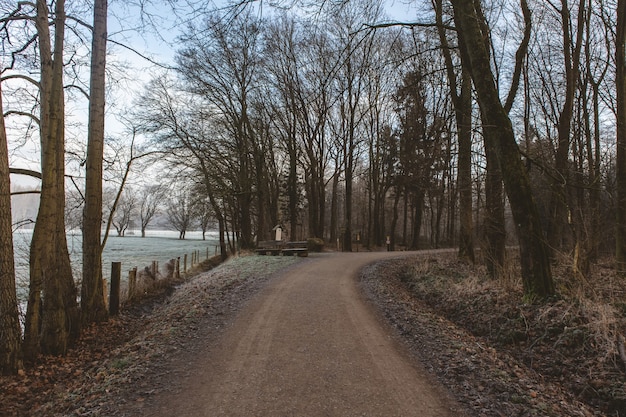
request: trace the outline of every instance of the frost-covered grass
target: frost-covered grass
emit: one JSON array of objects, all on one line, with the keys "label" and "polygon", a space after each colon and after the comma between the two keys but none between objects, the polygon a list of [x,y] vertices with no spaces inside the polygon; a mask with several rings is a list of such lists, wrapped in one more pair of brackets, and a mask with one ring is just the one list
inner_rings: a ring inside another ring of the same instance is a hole
[{"label": "frost-covered grass", "polygon": [[[179,240],[177,231],[148,231],[146,238],[141,238],[139,233],[120,237],[113,233],[109,237],[103,253],[103,276],[109,280],[112,262],[122,262],[122,280],[126,279],[129,270],[135,267],[141,269],[151,265],[152,261],[158,261],[161,272],[165,263],[171,259],[181,257],[181,270],[183,266],[184,255],[188,255],[187,267],[191,267],[191,254],[195,251],[199,251],[201,260],[206,259],[208,249],[208,256],[214,256],[218,244],[214,234],[207,234],[207,240],[202,240],[201,232],[188,232],[185,240]],[[29,268],[28,264],[30,243],[32,236],[32,230],[25,230],[21,229],[14,234],[16,275],[19,297],[24,299],[28,285]],[[67,236],[68,248],[70,252],[75,279],[79,282],[82,272],[82,236],[80,232],[70,232]]]},{"label": "frost-covered grass", "polygon": [[231,272],[232,274],[245,279],[256,276],[266,276],[295,263],[299,259],[294,256],[284,257],[286,256],[240,256],[230,259],[222,268]]}]

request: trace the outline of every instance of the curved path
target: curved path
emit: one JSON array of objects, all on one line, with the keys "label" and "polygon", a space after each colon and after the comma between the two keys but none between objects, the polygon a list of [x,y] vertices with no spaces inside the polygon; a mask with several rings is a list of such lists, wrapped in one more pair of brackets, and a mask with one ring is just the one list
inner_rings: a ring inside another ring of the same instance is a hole
[{"label": "curved path", "polygon": [[371,262],[400,254],[384,253],[336,253],[314,254],[272,281],[242,310],[220,340],[199,359],[180,394],[161,397],[151,415],[162,416],[416,416],[424,417],[457,415],[451,410],[458,408],[441,387],[434,383],[396,341],[358,291],[356,276],[359,269]]}]

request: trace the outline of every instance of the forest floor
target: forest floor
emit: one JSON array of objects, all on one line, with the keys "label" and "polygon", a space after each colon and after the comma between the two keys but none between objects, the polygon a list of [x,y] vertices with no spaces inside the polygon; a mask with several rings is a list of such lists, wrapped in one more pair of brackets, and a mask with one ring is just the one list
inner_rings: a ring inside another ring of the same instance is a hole
[{"label": "forest floor", "polygon": [[[620,353],[626,328],[626,284],[608,264],[597,266],[588,280],[578,280],[564,267],[554,268],[559,296],[545,304],[524,304],[520,284],[513,266],[507,278],[497,282],[486,280],[483,268],[470,266],[458,261],[452,253],[425,252],[401,260],[383,261],[365,268],[360,277],[361,288],[421,364],[428,369],[472,416],[626,416],[626,374]],[[298,258],[243,256],[179,284],[176,289],[149,297],[106,323],[87,328],[77,346],[65,357],[44,357],[15,377],[0,377],[0,416],[128,416],[123,410],[136,409],[153,397],[173,390],[185,359],[201,348],[203,339],[219,337],[240,309],[281,270],[297,263]]]}]

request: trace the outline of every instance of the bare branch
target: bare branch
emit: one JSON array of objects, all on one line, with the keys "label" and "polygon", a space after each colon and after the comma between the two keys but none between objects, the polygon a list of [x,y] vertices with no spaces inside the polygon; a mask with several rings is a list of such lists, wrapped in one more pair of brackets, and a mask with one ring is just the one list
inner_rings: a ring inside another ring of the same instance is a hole
[{"label": "bare branch", "polygon": [[10,174],[23,175],[30,176],[38,179],[42,179],[42,176],[40,172],[35,171],[27,169],[17,168],[9,168],[9,172]]},{"label": "bare branch", "polygon": [[119,42],[112,39],[108,39],[108,42],[122,47],[134,53],[143,59],[155,65],[164,69],[173,70],[175,69],[175,67],[169,66],[162,63],[160,63],[145,55],[133,48],[125,44]]},{"label": "bare branch", "polygon": [[357,31],[355,33],[365,30],[374,30],[382,28],[395,27],[405,27],[412,28],[416,27],[425,28],[442,28],[453,31],[457,29],[453,26],[438,23],[418,22],[386,22],[382,23],[370,24],[366,23],[362,24],[361,28]]},{"label": "bare branch", "polygon": [[19,191],[11,192],[10,195],[13,196],[21,195],[36,194],[41,194],[41,190],[28,190],[26,191]]},{"label": "bare branch", "polygon": [[0,82],[3,82],[12,79],[22,79],[27,81],[32,84],[36,87],[38,88],[40,87],[40,83],[34,79],[26,75],[22,74],[12,74],[7,76],[0,78]]},{"label": "bare branch", "polygon": [[523,64],[528,50],[532,29],[531,11],[526,0],[520,0],[524,18],[524,36],[520,45],[516,53],[515,66],[510,90],[505,103],[504,108],[507,113],[510,113],[518,90]]},{"label": "bare branch", "polygon": [[40,122],[39,118],[38,118],[34,115],[32,113],[21,111],[13,110],[12,110],[5,112],[2,116],[6,118],[9,116],[14,115],[23,116],[27,117],[31,119],[37,124],[41,123]]},{"label": "bare branch", "polygon": [[63,87],[67,89],[72,88],[76,89],[85,96],[85,97],[88,101],[90,97],[88,92],[80,86],[75,84],[70,84]]}]

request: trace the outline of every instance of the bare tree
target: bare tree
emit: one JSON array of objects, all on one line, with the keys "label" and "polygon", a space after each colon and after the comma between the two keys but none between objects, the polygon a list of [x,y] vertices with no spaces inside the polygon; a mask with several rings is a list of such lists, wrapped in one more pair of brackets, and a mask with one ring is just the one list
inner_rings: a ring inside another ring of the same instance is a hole
[{"label": "bare tree", "polygon": [[[263,151],[267,149],[253,119],[254,86],[258,79],[261,59],[262,26],[249,12],[245,12],[228,21],[216,16],[209,18],[202,27],[188,31],[184,40],[185,48],[178,53],[177,60],[181,75],[186,82],[188,91],[201,98],[219,114],[224,138],[229,141],[224,144],[230,153],[231,177],[237,208],[236,212],[241,248],[253,248],[253,207],[256,191],[263,192],[265,184],[258,186],[257,177],[261,182],[267,173],[258,170],[265,155]],[[264,229],[263,209],[257,213],[257,229]]]},{"label": "bare tree", "polygon": [[160,184],[150,185],[143,188],[139,196],[139,215],[141,231],[141,236],[145,237],[146,229],[157,213],[160,207],[164,202],[166,194],[166,188]]},{"label": "bare tree", "polygon": [[[471,160],[472,136],[472,96],[471,75],[468,70],[468,65],[461,65],[461,74],[457,76],[452,54],[444,24],[443,0],[434,0],[434,6],[438,33],[441,45],[441,50],[446,68],[446,73],[451,94],[452,103],[454,107],[458,141],[458,161],[457,184],[459,192],[460,239],[459,246],[459,257],[468,260],[473,263],[475,261],[474,248],[472,209],[472,183]],[[464,60],[463,55],[459,54],[459,61]],[[486,259],[495,259],[488,255]]]},{"label": "bare tree", "polygon": [[184,191],[173,192],[173,195],[168,202],[167,209],[167,217],[170,223],[179,233],[179,239],[185,239],[185,235],[187,231],[191,226],[193,221],[194,211],[195,210],[193,202],[189,195],[189,192]]},{"label": "bare tree", "polygon": [[488,48],[484,41],[489,36],[484,32],[489,27],[475,0],[452,0],[455,22],[459,35],[463,40],[461,46],[469,59],[468,63],[476,90],[483,121],[483,130],[490,130],[484,137],[494,145],[502,172],[505,186],[517,228],[520,245],[522,276],[525,294],[529,298],[542,298],[552,295],[555,290],[551,271],[548,248],[540,218],[533,197],[528,176],[522,161],[510,118],[500,100],[493,75]]},{"label": "bare tree", "polygon": [[166,77],[157,77],[149,84],[141,98],[143,110],[134,116],[143,126],[143,130],[148,134],[154,135],[155,143],[165,156],[165,161],[178,173],[192,176],[204,188],[204,192],[210,203],[217,221],[221,255],[223,260],[228,257],[227,237],[229,220],[227,212],[231,200],[229,196],[232,192],[230,187],[232,163],[228,145],[222,142],[220,135],[213,126],[212,116],[199,111],[200,116],[196,117],[197,102],[182,97],[175,83]]},{"label": "bare tree", "polygon": [[135,214],[137,206],[137,199],[134,192],[131,188],[127,187],[123,191],[121,199],[118,200],[115,209],[112,207],[109,209],[115,213],[112,220],[112,224],[115,228],[119,237],[124,237],[127,229],[128,229]]}]

